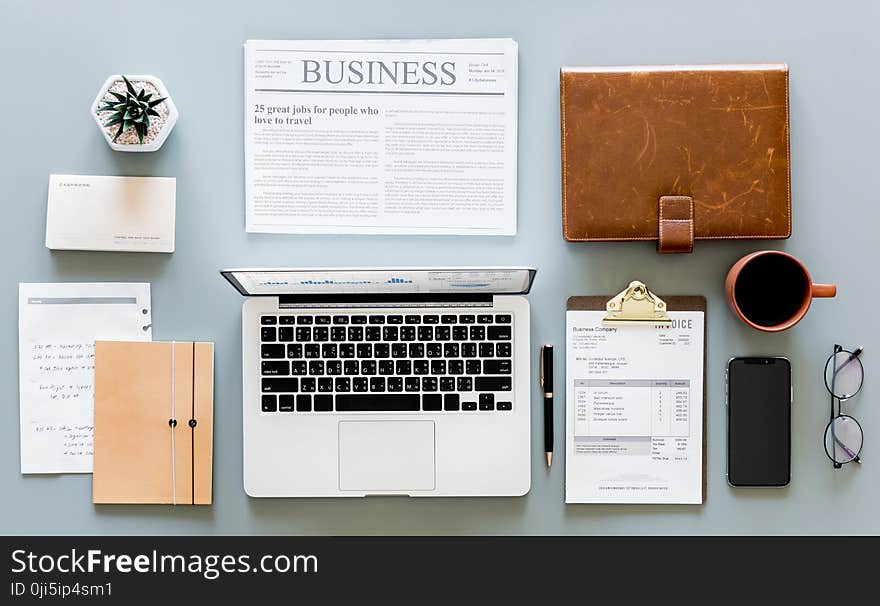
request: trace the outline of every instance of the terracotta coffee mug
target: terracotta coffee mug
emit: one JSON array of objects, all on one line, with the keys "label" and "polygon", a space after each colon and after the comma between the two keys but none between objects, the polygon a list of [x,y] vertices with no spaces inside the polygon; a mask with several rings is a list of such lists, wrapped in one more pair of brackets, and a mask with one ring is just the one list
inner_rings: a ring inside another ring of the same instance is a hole
[{"label": "terracotta coffee mug", "polygon": [[728,273],[725,284],[725,292],[728,303],[735,314],[748,325],[756,329],[769,332],[779,332],[790,328],[799,322],[808,311],[814,297],[836,297],[836,286],[832,284],[817,284],[813,282],[809,273],[803,263],[793,256],[783,252],[766,250],[755,252],[745,256],[735,263]]}]

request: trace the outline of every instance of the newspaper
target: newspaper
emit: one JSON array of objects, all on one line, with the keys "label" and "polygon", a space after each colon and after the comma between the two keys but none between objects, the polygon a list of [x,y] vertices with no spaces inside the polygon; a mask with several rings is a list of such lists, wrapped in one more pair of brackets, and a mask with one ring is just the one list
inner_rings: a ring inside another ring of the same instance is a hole
[{"label": "newspaper", "polygon": [[246,226],[247,232],[369,234],[451,234],[514,235],[516,231],[517,91],[517,43],[510,39],[477,39],[469,40],[319,41],[248,41],[245,45],[245,134]]}]

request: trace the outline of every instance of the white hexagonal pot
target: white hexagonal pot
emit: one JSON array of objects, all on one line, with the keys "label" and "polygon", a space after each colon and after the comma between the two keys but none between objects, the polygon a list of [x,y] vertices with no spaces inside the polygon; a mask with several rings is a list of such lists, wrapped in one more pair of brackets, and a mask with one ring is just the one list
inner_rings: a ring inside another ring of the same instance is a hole
[{"label": "white hexagonal pot", "polygon": [[151,88],[154,96],[166,97],[165,101],[154,108],[163,115],[159,118],[151,118],[151,127],[143,144],[139,143],[133,128],[124,131],[116,142],[112,141],[117,127],[104,127],[109,112],[103,112],[99,115],[98,108],[106,98],[113,99],[107,92],[112,88],[118,92],[125,93],[125,86],[121,75],[117,74],[109,77],[99,91],[91,107],[91,114],[108,145],[116,151],[133,152],[150,152],[158,150],[164,143],[177,121],[178,113],[176,106],[163,83],[159,78],[149,75],[126,76],[137,91],[146,86]]}]

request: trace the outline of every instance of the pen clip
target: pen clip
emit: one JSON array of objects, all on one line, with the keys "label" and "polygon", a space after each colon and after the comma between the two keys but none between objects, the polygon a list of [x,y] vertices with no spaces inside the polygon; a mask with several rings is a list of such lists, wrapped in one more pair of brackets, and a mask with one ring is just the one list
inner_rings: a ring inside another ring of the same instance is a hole
[{"label": "pen clip", "polygon": [[540,387],[543,389],[545,385],[544,368],[544,358],[546,347],[542,345],[540,349],[539,362],[539,379]]}]

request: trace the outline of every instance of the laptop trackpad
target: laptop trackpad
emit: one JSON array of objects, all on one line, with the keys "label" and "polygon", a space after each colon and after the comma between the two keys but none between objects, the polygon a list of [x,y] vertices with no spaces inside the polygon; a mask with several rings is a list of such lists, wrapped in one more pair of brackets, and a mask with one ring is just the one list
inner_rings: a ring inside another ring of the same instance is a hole
[{"label": "laptop trackpad", "polygon": [[404,492],[422,490],[433,490],[435,486],[435,434],[433,421],[341,421],[338,428],[339,436],[339,480],[340,490],[367,492]]}]

